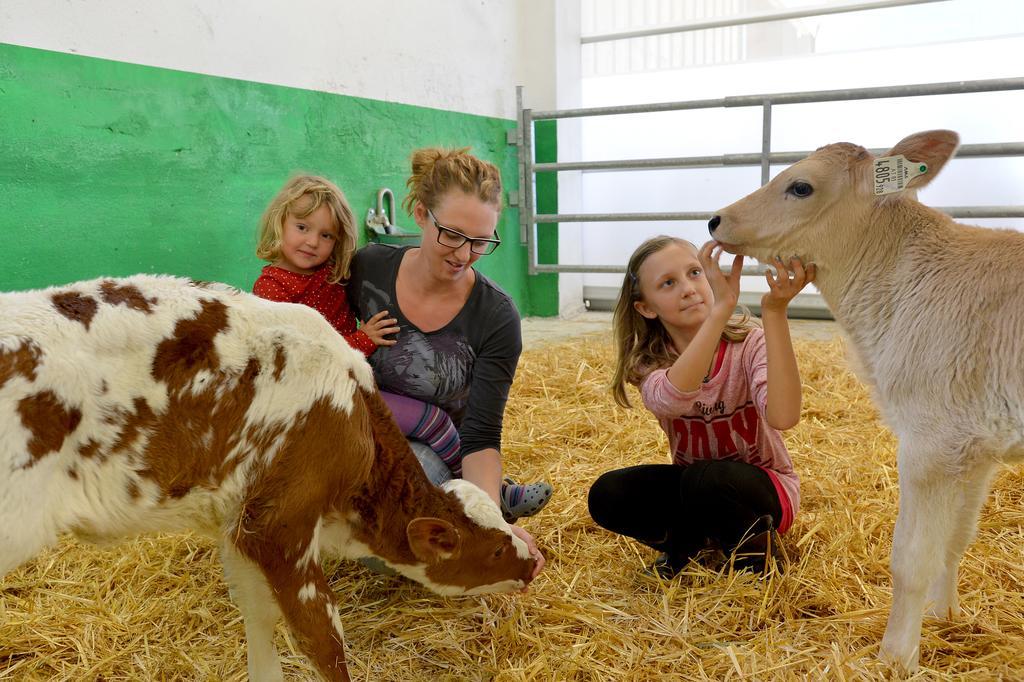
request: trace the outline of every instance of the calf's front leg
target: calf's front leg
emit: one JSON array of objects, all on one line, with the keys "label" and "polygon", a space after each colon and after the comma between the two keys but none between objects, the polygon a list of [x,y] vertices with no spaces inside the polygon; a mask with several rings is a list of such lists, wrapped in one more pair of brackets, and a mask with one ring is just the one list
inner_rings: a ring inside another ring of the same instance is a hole
[{"label": "calf's front leg", "polygon": [[993,460],[986,458],[978,458],[977,463],[961,477],[959,497],[950,500],[949,505],[955,510],[956,514],[942,570],[933,583],[927,595],[926,615],[942,619],[951,619],[959,616],[960,612],[957,589],[958,568],[967,547],[973,540],[976,534],[980,513],[996,470]]},{"label": "calf's front leg", "polygon": [[[232,538],[237,552],[259,567],[273,598],[293,633],[299,647],[324,679],[334,682],[350,682],[344,651],[344,637],[337,604],[320,565],[319,546],[320,517],[310,523],[308,514],[285,518],[277,517],[275,524],[269,526],[254,519]],[[265,622],[258,627],[265,628]]]},{"label": "calf's front leg", "polygon": [[238,607],[243,617],[247,649],[247,669],[250,682],[282,682],[283,673],[274,642],[274,629],[281,616],[281,612],[265,577],[259,566],[238,552],[231,541],[222,542],[221,554],[225,578],[232,599]]},{"label": "calf's front leg", "polygon": [[947,575],[956,568],[946,566],[958,511],[950,502],[958,497],[959,481],[943,470],[935,452],[922,452],[909,443],[901,443],[899,453],[900,504],[894,535],[891,562],[893,581],[893,601],[880,652],[882,658],[901,665],[908,671],[914,671],[918,667],[921,626],[928,590],[942,574]]}]

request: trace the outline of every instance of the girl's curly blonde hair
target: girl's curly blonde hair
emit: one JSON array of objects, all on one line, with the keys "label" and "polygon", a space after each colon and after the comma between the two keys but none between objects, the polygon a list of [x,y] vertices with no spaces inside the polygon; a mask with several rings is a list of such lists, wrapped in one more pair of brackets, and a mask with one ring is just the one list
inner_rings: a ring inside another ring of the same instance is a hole
[{"label": "girl's curly blonde hair", "polygon": [[328,280],[333,283],[348,279],[351,260],[356,246],[356,223],[352,212],[342,190],[329,180],[320,176],[301,174],[290,178],[270,203],[261,218],[256,253],[258,258],[274,264],[280,259],[285,217],[289,214],[304,219],[325,204],[329,207],[338,232],[332,255],[334,265]]}]

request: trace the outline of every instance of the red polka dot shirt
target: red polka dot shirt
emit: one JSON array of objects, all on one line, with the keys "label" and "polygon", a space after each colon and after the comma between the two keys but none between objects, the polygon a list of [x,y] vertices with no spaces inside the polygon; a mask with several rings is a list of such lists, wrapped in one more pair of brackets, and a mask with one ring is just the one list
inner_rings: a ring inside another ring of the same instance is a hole
[{"label": "red polka dot shirt", "polygon": [[363,331],[357,329],[357,320],[348,303],[345,287],[338,283],[327,282],[334,263],[329,261],[309,275],[298,274],[272,265],[265,266],[253,286],[253,293],[262,298],[274,301],[300,303],[309,306],[321,313],[352,347],[360,351],[368,358],[378,347]]}]

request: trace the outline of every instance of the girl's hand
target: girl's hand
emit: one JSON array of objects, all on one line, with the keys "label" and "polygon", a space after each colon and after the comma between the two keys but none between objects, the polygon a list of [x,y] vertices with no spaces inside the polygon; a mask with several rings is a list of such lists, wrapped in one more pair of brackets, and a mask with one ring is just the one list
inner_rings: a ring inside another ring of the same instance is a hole
[{"label": "girl's hand", "polygon": [[734,257],[729,275],[723,273],[719,264],[719,257],[723,252],[722,247],[712,240],[702,246],[698,255],[708,281],[711,286],[715,299],[713,307],[725,310],[731,315],[738,303],[740,282],[744,258],[741,254]]},{"label": "girl's hand", "polygon": [[388,318],[388,311],[384,310],[376,314],[361,325],[360,329],[378,346],[391,346],[396,344],[396,340],[384,338],[385,336],[398,333],[401,327],[396,326],[397,320],[393,318]]},{"label": "girl's hand", "polygon": [[790,301],[808,284],[814,281],[816,274],[816,268],[813,263],[805,267],[799,257],[794,257],[789,260],[789,269],[780,257],[776,257],[771,264],[775,267],[777,274],[773,276],[770,270],[766,271],[766,279],[770,290],[762,298],[762,308],[772,311],[785,311]]}]

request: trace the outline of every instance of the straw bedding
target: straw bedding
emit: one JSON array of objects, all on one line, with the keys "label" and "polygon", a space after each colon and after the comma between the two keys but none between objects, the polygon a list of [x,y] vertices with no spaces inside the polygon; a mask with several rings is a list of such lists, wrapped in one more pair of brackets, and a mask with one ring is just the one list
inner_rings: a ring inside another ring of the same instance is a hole
[{"label": "straw bedding", "polygon": [[[538,539],[550,563],[527,594],[461,599],[442,599],[405,580],[375,575],[355,564],[331,562],[327,567],[342,607],[350,669],[356,680],[700,680],[879,679],[893,674],[875,658],[892,595],[887,564],[898,495],[894,438],[881,425],[864,387],[847,371],[840,342],[798,341],[797,353],[806,389],[803,421],[785,436],[803,483],[803,510],[783,542],[790,561],[784,574],[765,579],[696,567],[670,583],[640,575],[655,552],[595,527],[586,510],[588,484],[606,469],[666,459],[666,441],[646,411],[614,408],[605,386],[611,374],[612,352],[605,338],[589,338],[527,351],[520,367],[506,420],[505,469],[523,480],[548,479],[557,491],[547,510],[523,523]],[[245,649],[241,619],[228,599],[212,543],[194,535],[149,537],[101,549],[70,540],[0,581],[0,679],[37,680],[245,680]],[[1002,472],[983,512],[978,541],[968,550],[959,582],[964,615],[955,623],[925,622],[921,670],[914,679],[1024,679],[1024,486],[1019,472]],[[314,676],[282,623],[277,632],[287,678],[308,679]]]}]

